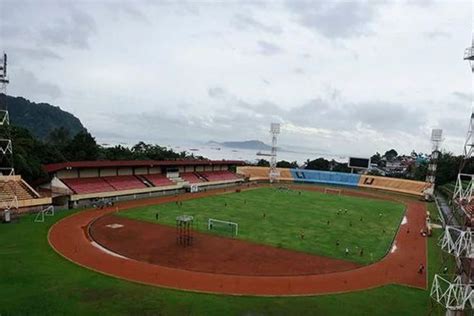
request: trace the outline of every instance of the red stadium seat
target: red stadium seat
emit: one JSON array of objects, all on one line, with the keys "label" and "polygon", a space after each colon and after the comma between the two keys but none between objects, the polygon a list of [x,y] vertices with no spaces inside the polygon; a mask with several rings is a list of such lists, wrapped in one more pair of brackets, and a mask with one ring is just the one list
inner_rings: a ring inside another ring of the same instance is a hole
[{"label": "red stadium seat", "polygon": [[155,186],[155,187],[164,186],[174,185],[175,183],[169,179],[164,175],[160,174],[152,174],[150,175],[144,175],[143,177]]},{"label": "red stadium seat", "polygon": [[104,177],[103,179],[107,182],[118,191],[123,190],[137,189],[146,188],[147,186],[139,179],[135,176],[131,175],[126,175],[124,176],[118,176]]},{"label": "red stadium seat", "polygon": [[221,181],[238,180],[239,178],[233,172],[227,171],[213,171],[211,172],[200,172],[200,175],[205,178],[209,181],[212,182]]},{"label": "red stadium seat", "polygon": [[197,183],[206,182],[206,179],[205,179],[201,177],[198,174],[191,172],[187,173],[181,173],[180,176],[182,179],[190,183]]},{"label": "red stadium seat", "polygon": [[115,188],[113,187],[107,182],[102,178],[93,177],[95,178],[86,178],[64,179],[61,180],[72,190],[76,193],[79,194],[95,193],[115,191]]}]

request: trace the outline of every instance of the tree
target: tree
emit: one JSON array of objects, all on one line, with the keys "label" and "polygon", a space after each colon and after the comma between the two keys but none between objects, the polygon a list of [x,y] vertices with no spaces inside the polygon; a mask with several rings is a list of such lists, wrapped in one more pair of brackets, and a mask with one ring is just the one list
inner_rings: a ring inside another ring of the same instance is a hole
[{"label": "tree", "polygon": [[349,168],[347,163],[339,163],[333,160],[332,163],[333,164],[332,171],[339,172],[351,173],[351,169]]},{"label": "tree", "polygon": [[132,160],[134,159],[134,155],[132,151],[128,148],[121,145],[117,145],[117,146],[105,148],[102,148],[101,153],[101,157],[108,160]]},{"label": "tree", "polygon": [[410,165],[409,169],[413,169],[408,171],[412,171],[411,174],[411,178],[415,180],[421,181],[425,181],[427,173],[428,167],[428,163],[425,161],[424,161],[417,164],[415,163],[411,165]]},{"label": "tree", "polygon": [[388,161],[393,161],[398,155],[397,151],[395,149],[391,149],[385,153],[384,156],[387,160]]},{"label": "tree", "polygon": [[[443,152],[439,154],[436,176],[436,184],[439,185],[454,181],[456,180],[460,165],[463,158],[462,156],[455,156],[449,152]],[[471,164],[472,166],[472,161]]]},{"label": "tree", "polygon": [[47,139],[47,142],[52,145],[61,148],[65,148],[65,147],[71,139],[70,133],[69,129],[65,128],[66,127],[61,127],[53,130],[52,130]]},{"label": "tree", "polygon": [[367,173],[367,175],[380,176],[382,175],[379,170],[375,169],[370,169]]},{"label": "tree", "polygon": [[376,164],[376,166],[377,164],[378,166],[381,161],[381,157],[382,158],[379,152],[375,152],[377,153],[375,154],[370,158],[371,162],[372,163]]},{"label": "tree", "polygon": [[70,161],[92,160],[96,160],[99,156],[99,147],[96,142],[94,137],[89,133],[84,131],[79,133],[69,142],[65,148],[64,156]]},{"label": "tree", "polygon": [[[16,174],[22,175],[25,180],[30,181],[36,180],[46,176],[41,166],[43,157],[49,153],[54,154],[47,151],[41,142],[34,138],[27,129],[11,126],[10,130],[13,148],[13,164]],[[58,155],[59,160],[62,155]]]},{"label": "tree", "polygon": [[330,169],[330,162],[327,160],[323,158],[317,158],[317,159],[310,161],[308,159],[305,169],[316,170],[326,170],[326,171]]},{"label": "tree", "polygon": [[278,164],[276,166],[279,168],[298,168],[298,165],[296,161],[290,162],[283,160],[276,163]]},{"label": "tree", "polygon": [[270,164],[267,160],[263,159],[259,159],[257,163],[257,166],[268,167],[270,166]]}]

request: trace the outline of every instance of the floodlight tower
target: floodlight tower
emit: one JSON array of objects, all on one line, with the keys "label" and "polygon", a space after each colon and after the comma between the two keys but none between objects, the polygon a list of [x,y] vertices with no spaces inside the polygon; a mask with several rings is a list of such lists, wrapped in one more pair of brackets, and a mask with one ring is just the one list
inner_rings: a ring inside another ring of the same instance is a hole
[{"label": "floodlight tower", "polygon": [[434,191],[436,176],[437,165],[440,152],[440,146],[442,142],[442,129],[433,129],[431,135],[432,151],[428,168],[427,172],[426,181],[429,185],[424,192],[425,200],[432,200],[434,195]]},{"label": "floodlight tower", "polygon": [[271,155],[270,164],[269,177],[270,183],[274,183],[273,182],[278,179],[279,173],[276,167],[277,161],[277,137],[280,132],[280,124],[278,123],[271,123],[270,134],[271,132],[272,138],[272,144]]},{"label": "floodlight tower", "polygon": [[[474,307],[474,232],[471,231],[474,224],[474,174],[465,173],[465,163],[471,159],[474,149],[473,135],[474,129],[474,113],[472,113],[470,119],[469,127],[464,146],[464,158],[460,166],[456,184],[452,199],[452,213],[458,215],[459,223],[453,215],[446,222],[444,226],[444,233],[441,240],[441,248],[446,252],[454,256],[456,263],[456,270],[454,275],[446,275],[436,274],[434,278],[431,290],[431,297],[446,308],[446,315],[463,315],[466,310],[472,310]],[[464,59],[469,61],[472,75],[473,91],[474,93],[474,38],[471,46],[465,50]]]}]

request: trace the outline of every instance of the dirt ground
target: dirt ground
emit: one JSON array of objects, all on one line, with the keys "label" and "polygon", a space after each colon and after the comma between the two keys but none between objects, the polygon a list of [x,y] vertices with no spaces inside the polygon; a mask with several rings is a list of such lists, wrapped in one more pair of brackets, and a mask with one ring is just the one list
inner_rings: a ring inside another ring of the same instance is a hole
[{"label": "dirt ground", "polygon": [[[91,225],[90,230],[91,237],[102,246],[125,257],[160,265],[182,269],[212,273],[247,275],[294,275],[327,273],[351,270],[360,266],[356,263],[324,257],[252,243],[240,240],[193,232],[193,242],[191,246],[184,247],[176,242],[176,228],[151,223],[133,220],[113,215],[107,215],[100,218]],[[124,225],[115,229],[114,225]]]}]

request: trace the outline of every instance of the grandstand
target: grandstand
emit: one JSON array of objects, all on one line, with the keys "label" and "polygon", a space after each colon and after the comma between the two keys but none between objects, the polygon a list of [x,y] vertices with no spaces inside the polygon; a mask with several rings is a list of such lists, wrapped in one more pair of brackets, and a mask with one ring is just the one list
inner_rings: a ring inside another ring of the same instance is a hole
[{"label": "grandstand", "polygon": [[118,176],[104,177],[103,179],[111,185],[114,189],[118,191],[123,190],[137,189],[146,188],[147,186],[144,182],[137,177],[132,175],[128,176]]},{"label": "grandstand", "polygon": [[189,173],[184,173],[180,174],[180,177],[184,180],[192,184],[195,184],[205,182],[205,181],[206,180],[199,176],[199,174],[192,172],[187,172]]},{"label": "grandstand", "polygon": [[[354,187],[361,187],[384,190],[413,195],[422,196],[424,191],[430,184],[425,182],[394,178],[354,174],[337,172],[300,169],[279,169],[280,175],[277,179],[280,181],[287,181],[305,183],[311,183],[335,185]],[[244,166],[242,167],[237,167],[237,173],[252,181],[260,181],[268,180],[269,174],[269,167],[258,167]]]},{"label": "grandstand", "polygon": [[239,179],[235,174],[229,171],[215,171],[213,172],[203,172],[199,173],[200,175],[208,181],[233,181]]},{"label": "grandstand", "polygon": [[158,174],[148,174],[150,175],[142,176],[138,176],[141,177],[146,181],[147,181],[156,187],[167,186],[173,185],[174,183],[172,180],[168,178],[164,175]]},{"label": "grandstand", "polygon": [[95,178],[84,178],[64,179],[62,180],[74,193],[79,194],[97,193],[102,192],[108,192],[115,191],[114,187],[113,187],[106,181],[102,178]]},{"label": "grandstand", "polygon": [[361,175],[358,185],[360,187],[364,187],[376,189],[386,190],[393,191],[401,193],[413,194],[418,195],[423,195],[425,189],[427,189],[430,184],[426,182],[409,180],[404,179],[392,178],[376,176],[365,175]]},{"label": "grandstand", "polygon": [[[269,180],[269,169],[270,168],[266,167],[243,166],[237,168],[237,174],[239,174],[251,181]],[[275,168],[279,174],[278,180],[283,181],[293,181],[294,179],[289,169],[281,168]]]},{"label": "grandstand", "polygon": [[325,184],[338,185],[354,186],[358,186],[360,177],[360,175],[356,174],[326,171],[313,170],[295,169],[290,170],[294,180],[294,181],[301,182],[308,182]]},{"label": "grandstand", "polygon": [[134,199],[142,197],[149,197],[188,191],[192,184],[200,188],[233,185],[244,180],[229,170],[244,164],[240,161],[183,160],[165,161],[145,160],[141,161],[85,161],[60,163],[45,165],[44,170],[48,173],[50,181],[40,187],[50,190],[56,205],[67,205],[73,207],[92,203],[96,199],[106,198],[125,199]]},{"label": "grandstand", "polygon": [[[42,196],[24,181],[20,176],[4,176],[0,177],[0,203],[4,204],[8,202],[13,200],[16,195],[17,203],[20,212],[23,212],[38,208],[46,205],[50,205],[52,201],[50,197]],[[9,207],[5,205],[6,208]]]}]

